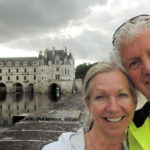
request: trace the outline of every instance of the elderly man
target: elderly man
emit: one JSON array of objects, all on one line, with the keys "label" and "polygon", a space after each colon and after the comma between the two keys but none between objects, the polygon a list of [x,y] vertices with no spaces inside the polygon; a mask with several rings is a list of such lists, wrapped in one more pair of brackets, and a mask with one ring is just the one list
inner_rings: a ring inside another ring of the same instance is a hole
[{"label": "elderly man", "polygon": [[127,72],[132,81],[138,90],[147,98],[148,102],[139,110],[135,112],[135,114],[134,119],[129,128],[129,132],[128,136],[129,142],[129,146],[131,150],[150,150],[150,119],[149,115],[150,111],[150,16],[148,15],[139,15],[129,20],[124,23],[118,28],[114,34],[113,39],[114,51],[116,55],[120,59],[123,66]]}]

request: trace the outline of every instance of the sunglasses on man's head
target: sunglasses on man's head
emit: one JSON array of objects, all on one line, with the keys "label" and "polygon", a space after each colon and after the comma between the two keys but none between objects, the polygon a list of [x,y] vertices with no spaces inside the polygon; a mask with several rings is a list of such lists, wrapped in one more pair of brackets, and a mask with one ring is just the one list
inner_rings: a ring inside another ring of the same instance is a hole
[{"label": "sunglasses on man's head", "polygon": [[135,23],[144,21],[148,23],[150,23],[150,15],[142,14],[143,15],[139,15],[132,18],[123,23],[120,27],[119,25],[119,29],[118,27],[117,29],[113,35],[113,41],[112,42],[114,46],[115,39],[116,41],[118,31],[120,31],[124,25],[129,24],[137,24]]}]

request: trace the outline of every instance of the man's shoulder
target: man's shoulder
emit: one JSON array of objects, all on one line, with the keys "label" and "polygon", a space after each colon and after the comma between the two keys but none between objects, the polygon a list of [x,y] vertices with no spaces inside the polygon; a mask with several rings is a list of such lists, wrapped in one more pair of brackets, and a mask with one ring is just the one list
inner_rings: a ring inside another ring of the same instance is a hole
[{"label": "man's shoulder", "polygon": [[134,116],[133,121],[137,128],[141,127],[144,123],[147,117],[149,117],[150,111],[150,102],[146,102],[142,108],[138,110],[136,110]]}]

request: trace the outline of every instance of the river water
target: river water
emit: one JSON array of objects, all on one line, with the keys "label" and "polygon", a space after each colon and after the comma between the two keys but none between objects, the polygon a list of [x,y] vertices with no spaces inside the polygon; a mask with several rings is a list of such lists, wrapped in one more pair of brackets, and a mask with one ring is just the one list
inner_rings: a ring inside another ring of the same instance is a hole
[{"label": "river water", "polygon": [[48,109],[54,102],[49,95],[39,94],[8,94],[4,95],[0,95],[0,129],[1,131],[11,127],[14,123],[14,119],[16,115],[17,116],[23,114],[29,114],[32,112],[39,111],[43,109]]}]

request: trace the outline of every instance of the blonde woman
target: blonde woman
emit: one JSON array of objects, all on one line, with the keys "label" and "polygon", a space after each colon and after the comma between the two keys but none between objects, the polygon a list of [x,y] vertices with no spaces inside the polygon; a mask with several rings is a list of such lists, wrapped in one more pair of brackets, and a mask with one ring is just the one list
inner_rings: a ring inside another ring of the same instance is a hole
[{"label": "blonde woman", "polygon": [[70,132],[62,134],[57,141],[49,144],[44,147],[43,150],[128,150],[128,145],[126,139],[126,130],[131,122],[133,117],[137,99],[136,91],[131,83],[125,73],[118,68],[115,64],[107,62],[101,62],[90,69],[87,74],[85,78],[83,90],[84,98],[84,102],[89,112],[92,116],[92,125],[87,132],[82,128],[75,133]]}]

